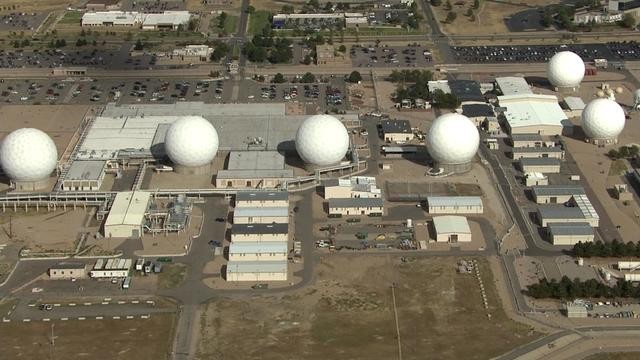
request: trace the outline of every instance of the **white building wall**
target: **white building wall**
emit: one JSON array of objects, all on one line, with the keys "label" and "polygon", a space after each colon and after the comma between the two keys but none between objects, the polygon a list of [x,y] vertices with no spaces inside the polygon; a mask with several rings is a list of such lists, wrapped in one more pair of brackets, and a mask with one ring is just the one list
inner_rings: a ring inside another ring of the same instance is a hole
[{"label": "white building wall", "polygon": [[[438,233],[436,236],[436,242],[471,242],[472,238],[471,234],[469,233]],[[454,240],[454,239],[457,234],[457,240]]]},{"label": "white building wall", "polygon": [[579,242],[594,242],[594,234],[591,235],[552,235],[552,241],[553,245],[574,245]]},{"label": "white building wall", "polygon": [[234,216],[233,220],[235,224],[260,224],[283,223],[289,223],[289,217],[287,216],[282,217],[272,216],[254,217]]},{"label": "white building wall", "polygon": [[287,272],[265,273],[252,272],[250,273],[231,273],[227,272],[226,281],[245,281],[249,282],[270,281],[287,281]]},{"label": "white building wall", "polygon": [[287,261],[287,255],[286,251],[281,253],[239,253],[229,254],[229,261]]},{"label": "white building wall", "polygon": [[428,212],[432,214],[483,214],[483,205],[475,206],[431,206],[431,204],[428,208]]},{"label": "white building wall", "polygon": [[344,216],[351,215],[361,215],[380,214],[384,212],[383,207],[349,207],[345,208],[335,207],[329,207],[329,215],[340,215]]},{"label": "white building wall", "polygon": [[290,201],[286,200],[279,201],[271,200],[261,200],[263,201],[255,200],[250,201],[240,201],[236,202],[235,206],[236,208],[241,207],[253,208],[276,207],[288,207]]},{"label": "white building wall", "polygon": [[232,233],[231,238],[231,242],[259,242],[288,241],[288,234],[238,234]]}]

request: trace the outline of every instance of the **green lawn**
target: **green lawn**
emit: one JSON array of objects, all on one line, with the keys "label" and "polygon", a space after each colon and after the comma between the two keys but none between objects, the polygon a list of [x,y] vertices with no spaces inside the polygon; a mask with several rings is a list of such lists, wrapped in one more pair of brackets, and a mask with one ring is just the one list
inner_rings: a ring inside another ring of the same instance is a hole
[{"label": "green lawn", "polygon": [[[223,29],[224,33],[229,34],[235,34],[237,31],[238,21],[240,17],[232,15],[227,15],[224,25]],[[218,26],[219,21],[217,17],[212,17],[209,23],[209,29],[212,33],[216,33],[216,34],[221,32]]]},{"label": "green lawn", "polygon": [[249,21],[248,34],[255,35],[261,32],[264,27],[270,25],[270,12],[262,10],[258,10],[253,13],[249,15]]},{"label": "green lawn", "polygon": [[60,21],[59,20],[58,24],[80,24],[82,17],[83,13],[79,11],[66,11],[64,15]]}]

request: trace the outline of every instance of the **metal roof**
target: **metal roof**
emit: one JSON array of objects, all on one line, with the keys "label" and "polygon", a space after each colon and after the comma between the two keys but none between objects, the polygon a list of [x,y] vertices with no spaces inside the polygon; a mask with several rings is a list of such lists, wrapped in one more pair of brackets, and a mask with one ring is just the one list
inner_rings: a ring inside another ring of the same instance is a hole
[{"label": "metal roof", "polygon": [[288,207],[265,207],[261,208],[255,207],[242,207],[234,209],[234,218],[239,217],[288,217]]},{"label": "metal roof", "polygon": [[269,192],[265,191],[259,191],[255,192],[238,192],[236,195],[236,202],[245,201],[284,201],[288,200],[289,195],[287,191],[273,191]]},{"label": "metal roof", "polygon": [[143,191],[127,192],[121,192],[117,193],[105,223],[105,226],[114,225],[135,225],[140,226],[143,222],[145,213],[151,197],[151,193]]},{"label": "metal roof", "polygon": [[231,151],[229,154],[229,158],[227,168],[229,170],[283,170],[285,167],[285,159],[283,155],[277,151]]},{"label": "metal roof", "polygon": [[567,106],[570,110],[584,110],[585,106],[586,106],[583,100],[579,97],[570,96],[564,98],[564,101]]},{"label": "metal roof", "polygon": [[551,223],[548,225],[549,231],[551,235],[560,235],[558,236],[567,235],[594,235],[594,231],[592,227],[588,223],[584,222],[578,222],[576,223]]},{"label": "metal roof", "polygon": [[85,269],[86,267],[87,266],[83,263],[77,262],[61,262],[50,267],[50,269],[58,270],[75,269]]},{"label": "metal roof", "polygon": [[522,133],[524,134],[512,134],[511,137],[512,141],[542,141],[543,139],[541,135],[539,134],[533,134],[535,133],[528,134]]},{"label": "metal roof", "polygon": [[506,108],[504,115],[511,129],[516,129],[520,127],[539,126],[557,126],[562,128],[564,121],[568,120],[566,115],[558,103],[557,98],[553,95],[526,94],[524,95],[512,95],[498,96],[499,105]]},{"label": "metal roof", "polygon": [[265,178],[282,179],[289,179],[294,177],[294,173],[292,169],[272,170],[254,170],[246,169],[244,170],[219,170],[216,176],[217,179],[261,179]]},{"label": "metal roof", "polygon": [[541,219],[584,219],[585,217],[582,211],[577,207],[569,207],[561,205],[538,205],[538,213]]},{"label": "metal roof", "polygon": [[468,101],[472,101],[485,102],[486,100],[483,95],[478,82],[474,80],[450,80],[448,84],[452,94],[453,94],[457,97],[459,101],[463,102]]},{"label": "metal roof", "polygon": [[288,224],[233,224],[231,230],[232,234],[287,234],[289,228]]},{"label": "metal roof", "polygon": [[67,180],[99,180],[104,172],[106,165],[106,161],[96,160],[88,160],[84,161],[74,161],[71,165],[64,179]]},{"label": "metal roof", "polygon": [[455,206],[483,206],[482,199],[477,196],[427,196],[427,202],[428,206],[436,206],[440,207]]},{"label": "metal roof", "polygon": [[495,80],[496,83],[503,95],[526,94],[532,94],[531,89],[525,78],[521,77],[497,77]]},{"label": "metal roof", "polygon": [[562,148],[558,146],[553,146],[555,147],[516,147],[512,148],[512,152],[515,153],[559,153],[563,152]]},{"label": "metal roof", "polygon": [[577,195],[573,196],[573,200],[578,208],[581,210],[585,218],[592,219],[599,219],[599,216],[592,204],[586,195],[587,194]]},{"label": "metal roof", "polygon": [[375,207],[384,207],[384,202],[382,198],[334,198],[329,200],[329,208],[352,208]]},{"label": "metal roof", "polygon": [[265,241],[263,242],[232,242],[229,247],[229,254],[257,254],[280,253],[288,253],[288,245],[286,241]]},{"label": "metal roof", "polygon": [[411,134],[412,132],[410,122],[407,120],[382,120],[380,123],[384,134],[394,134],[392,133]]},{"label": "metal roof", "polygon": [[282,261],[253,261],[249,262],[241,261],[229,261],[227,265],[227,274],[238,273],[287,273],[287,260]]},{"label": "metal roof", "polygon": [[462,107],[462,115],[469,117],[491,117],[495,116],[495,114],[492,106],[488,104],[463,104]]},{"label": "metal roof", "polygon": [[190,13],[187,11],[166,11],[162,13],[154,13],[144,14],[143,27],[146,26],[171,25],[174,26],[183,25],[188,23],[191,17]]},{"label": "metal roof", "polygon": [[532,186],[532,191],[535,196],[549,196],[576,195],[585,194],[585,191],[583,187],[578,185],[548,185],[544,186]]},{"label": "metal roof", "polygon": [[520,161],[521,165],[525,166],[554,165],[560,166],[560,160],[555,158],[522,158],[518,161]]},{"label": "metal roof", "polygon": [[452,216],[448,215],[446,216],[437,216],[433,217],[433,221],[435,229],[437,234],[456,233],[461,233],[470,234],[471,232],[470,228],[468,224],[467,218],[463,216]]}]

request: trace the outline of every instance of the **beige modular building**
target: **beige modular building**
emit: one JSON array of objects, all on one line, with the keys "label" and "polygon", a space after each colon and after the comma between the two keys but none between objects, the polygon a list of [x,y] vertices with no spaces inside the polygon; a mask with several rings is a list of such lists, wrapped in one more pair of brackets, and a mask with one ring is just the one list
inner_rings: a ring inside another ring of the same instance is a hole
[{"label": "beige modular building", "polygon": [[265,191],[247,192],[237,192],[235,199],[235,208],[254,208],[277,207],[289,207],[288,191],[275,191],[269,192]]},{"label": "beige modular building", "polygon": [[232,242],[229,246],[229,251],[228,255],[229,261],[255,261],[259,262],[266,261],[287,261],[288,247],[287,242],[280,242]]},{"label": "beige modular building", "polygon": [[526,173],[524,178],[525,182],[525,185],[529,187],[534,186],[544,186],[548,185],[548,177],[541,173],[537,172],[532,172],[534,173]]},{"label": "beige modular building", "polygon": [[354,176],[348,179],[329,179],[324,182],[324,199],[341,198],[380,198],[382,195],[381,190],[377,186],[375,177],[359,176]]},{"label": "beige modular building", "polygon": [[72,262],[63,262],[57,264],[48,269],[49,278],[53,280],[68,280],[73,278],[78,279],[85,278],[87,277],[86,266],[84,263]]},{"label": "beige modular building", "polygon": [[483,207],[482,198],[475,196],[428,196],[427,199],[428,212],[431,214],[483,214]]},{"label": "beige modular building", "polygon": [[563,245],[567,246],[574,245],[579,242],[594,242],[594,230],[588,222],[579,222],[577,223],[550,223],[548,226],[548,234],[553,245]]},{"label": "beige modular building", "polygon": [[117,193],[104,225],[104,233],[105,237],[130,238],[140,238],[144,232],[143,228],[145,219],[145,214],[151,201],[151,193],[143,191],[129,191]]},{"label": "beige modular building", "polygon": [[391,143],[405,143],[410,141],[414,138],[414,134],[411,128],[411,123],[407,120],[382,120],[380,124],[385,141]]},{"label": "beige modular building", "polygon": [[288,242],[288,224],[233,224],[231,231],[231,239],[232,243],[241,242]]},{"label": "beige modular building", "polygon": [[234,211],[233,220],[234,224],[269,224],[274,223],[289,224],[289,211],[288,207],[237,207]]},{"label": "beige modular building", "polygon": [[559,173],[560,169],[561,161],[555,158],[520,158],[519,161],[520,168],[522,172],[527,173],[533,172],[546,173]]},{"label": "beige modular building", "polygon": [[284,156],[277,151],[262,151],[249,150],[245,151],[230,151],[226,169],[218,171],[215,178],[215,183],[218,188],[256,189],[254,188],[273,189],[282,187],[286,181],[294,178],[293,170],[286,168]]},{"label": "beige modular building", "polygon": [[282,261],[229,261],[226,267],[226,281],[248,281],[252,282],[265,281],[287,281],[287,260]]},{"label": "beige modular building", "polygon": [[543,138],[540,134],[511,134],[511,142],[513,146],[517,148],[526,147],[540,147],[545,146],[545,142]]},{"label": "beige modular building", "polygon": [[512,148],[511,154],[513,159],[530,158],[547,158],[564,159],[564,150],[558,146],[552,147],[516,147]]},{"label": "beige modular building", "polygon": [[531,190],[534,201],[538,204],[561,204],[570,201],[574,196],[585,195],[585,191],[583,187],[578,185],[548,185],[544,186],[533,186]]},{"label": "beige modular building", "polygon": [[99,160],[77,160],[72,163],[62,181],[61,191],[99,191],[105,176],[105,170],[107,165],[107,161]]},{"label": "beige modular building", "polygon": [[123,278],[128,276],[132,265],[132,259],[111,258],[109,259],[98,259],[90,273],[90,278]]},{"label": "beige modular building", "polygon": [[384,212],[384,202],[382,198],[335,198],[328,201],[328,212],[330,217],[350,216],[357,215],[378,216],[382,216]]},{"label": "beige modular building", "polygon": [[448,215],[444,216],[437,216],[433,217],[433,222],[436,238],[436,242],[446,242],[450,243],[467,242],[471,242],[472,236],[470,228],[467,219],[463,216]]}]

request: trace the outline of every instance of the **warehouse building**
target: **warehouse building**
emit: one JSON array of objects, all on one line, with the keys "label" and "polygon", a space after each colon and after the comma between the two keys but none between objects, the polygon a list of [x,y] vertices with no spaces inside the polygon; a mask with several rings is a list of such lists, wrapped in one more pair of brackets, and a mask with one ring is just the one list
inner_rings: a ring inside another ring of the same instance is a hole
[{"label": "warehouse building", "polygon": [[382,198],[331,198],[328,203],[328,209],[329,217],[337,217],[353,215],[382,216],[384,211],[384,202]]},{"label": "warehouse building", "polygon": [[190,13],[187,11],[166,11],[162,13],[149,13],[143,15],[142,30],[176,30],[181,26],[186,28],[191,17]]},{"label": "warehouse building", "polygon": [[408,142],[414,138],[414,136],[409,120],[384,120],[380,122],[380,124],[385,141],[391,143],[404,143]]},{"label": "warehouse building", "polygon": [[495,119],[495,114],[492,106],[488,104],[481,104],[474,103],[470,104],[466,104],[462,105],[462,114],[467,117],[478,127],[485,127],[489,132],[490,130],[487,126],[489,121]]},{"label": "warehouse building", "polygon": [[[569,134],[572,130],[571,125],[566,115],[560,106],[556,97],[552,95],[526,94],[520,94],[516,95],[510,95],[498,96],[499,106],[507,109],[502,113],[502,118],[506,129],[509,134],[537,134],[550,136],[563,134],[563,131]],[[567,130],[562,129],[567,126]]]},{"label": "warehouse building", "polygon": [[577,223],[550,223],[548,226],[548,234],[553,245],[574,245],[579,242],[594,242],[594,230],[588,222],[579,222]]},{"label": "warehouse building", "polygon": [[90,278],[123,278],[128,276],[132,263],[132,259],[127,259],[112,258],[108,259],[98,259],[90,272]]},{"label": "warehouse building", "polygon": [[226,281],[248,281],[252,282],[265,281],[287,281],[287,260],[283,261],[230,261],[226,267]]},{"label": "warehouse building", "polygon": [[74,161],[69,168],[66,174],[62,179],[62,183],[61,190],[66,191],[96,191],[100,189],[105,176],[105,172],[107,161],[95,160],[88,160],[84,161]]},{"label": "warehouse building", "polygon": [[571,207],[559,205],[539,205],[537,211],[537,217],[541,226],[546,227],[552,223],[589,223],[590,226],[597,227],[599,223],[599,217],[595,211],[592,211],[588,208],[583,208],[576,206]]},{"label": "warehouse building", "polygon": [[62,280],[79,279],[86,278],[87,274],[86,270],[86,266],[84,263],[72,262],[63,262],[55,265],[49,268],[48,273],[50,279],[55,280]]},{"label": "warehouse building", "polygon": [[233,224],[231,230],[231,241],[235,243],[236,242],[288,242],[288,224]]},{"label": "warehouse building", "polygon": [[529,187],[534,186],[544,186],[548,185],[548,177],[541,173],[537,172],[533,172],[531,173],[525,173],[524,177],[525,185]]},{"label": "warehouse building", "polygon": [[538,204],[561,204],[566,203],[571,200],[574,196],[585,195],[585,190],[582,186],[576,185],[548,185],[546,186],[533,186],[531,189],[534,201]]},{"label": "warehouse building", "polygon": [[583,100],[580,97],[570,96],[564,98],[563,103],[564,110],[568,117],[580,117],[582,113],[586,106]]},{"label": "warehouse building", "polygon": [[511,139],[513,147],[539,147],[546,146],[544,140],[540,134],[530,134],[512,134]]},{"label": "warehouse building", "polygon": [[324,199],[343,198],[378,198],[382,197],[381,189],[377,187],[375,177],[359,176],[354,176],[347,179],[329,179],[324,182]]},{"label": "warehouse building", "polygon": [[520,170],[524,173],[536,172],[543,173],[560,173],[560,167],[561,161],[555,158],[521,158],[519,161]]},{"label": "warehouse building", "polygon": [[[221,188],[277,188],[282,187],[286,181],[294,178],[293,170],[286,168],[284,155],[276,151],[262,151],[249,150],[245,151],[230,151],[227,165],[225,170],[221,170],[217,173],[215,181],[216,187]],[[254,142],[258,143],[263,141],[259,139]]]},{"label": "warehouse building", "polygon": [[428,196],[427,199],[428,212],[431,214],[483,214],[483,207],[482,198],[475,196]]},{"label": "warehouse building", "polygon": [[288,192],[284,191],[274,191],[270,192],[264,191],[258,191],[254,192],[237,192],[235,199],[235,208],[270,208],[272,207],[281,208],[289,206],[289,201]]},{"label": "warehouse building", "polygon": [[521,77],[497,77],[495,80],[495,88],[503,95],[512,95],[533,94],[530,87],[525,78]]},{"label": "warehouse building", "polygon": [[433,222],[436,238],[436,242],[458,243],[459,242],[471,242],[472,236],[470,228],[466,217],[462,216],[447,215],[445,216],[437,216],[433,217]]},{"label": "warehouse building", "polygon": [[530,158],[547,158],[564,159],[564,150],[558,146],[552,147],[516,147],[512,148],[511,154],[513,159]]},{"label": "warehouse building", "polygon": [[235,224],[260,224],[281,223],[288,224],[289,220],[288,207],[238,207],[234,209],[233,222]]},{"label": "warehouse building", "polygon": [[229,246],[228,258],[230,262],[235,261],[255,261],[259,262],[266,261],[287,261],[288,247],[287,242],[232,242]]},{"label": "warehouse building", "polygon": [[477,81],[473,80],[450,80],[448,83],[451,93],[456,96],[459,101],[463,104],[468,103],[485,103],[486,100],[481,90],[480,85]]},{"label": "warehouse building", "polygon": [[100,11],[96,12],[88,12],[82,15],[81,27],[93,27],[97,26],[118,27],[138,27],[142,24],[143,18],[143,14],[136,12],[112,11]]},{"label": "warehouse building", "polygon": [[126,192],[120,192],[116,195],[104,225],[104,236],[109,237],[139,238],[144,234],[143,227],[145,224],[145,214],[151,202],[151,193],[143,191],[130,191]]}]

